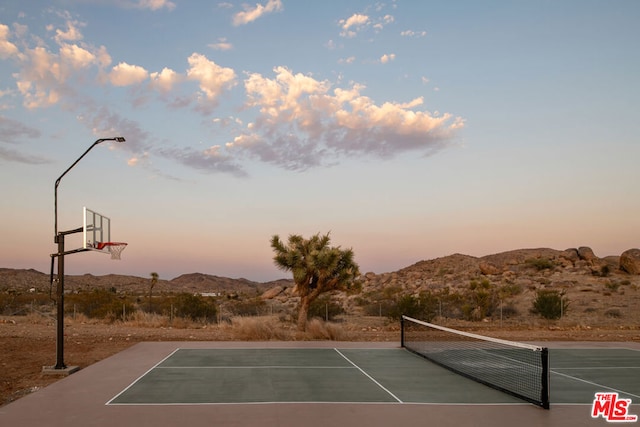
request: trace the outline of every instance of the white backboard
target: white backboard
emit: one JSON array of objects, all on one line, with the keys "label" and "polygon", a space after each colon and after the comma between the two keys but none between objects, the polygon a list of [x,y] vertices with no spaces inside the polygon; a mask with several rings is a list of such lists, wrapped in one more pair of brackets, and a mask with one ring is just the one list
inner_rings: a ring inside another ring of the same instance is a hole
[{"label": "white backboard", "polygon": [[84,207],[83,210],[84,215],[83,232],[83,248],[97,251],[110,254],[109,247],[101,245],[111,241],[110,228],[110,218]]}]

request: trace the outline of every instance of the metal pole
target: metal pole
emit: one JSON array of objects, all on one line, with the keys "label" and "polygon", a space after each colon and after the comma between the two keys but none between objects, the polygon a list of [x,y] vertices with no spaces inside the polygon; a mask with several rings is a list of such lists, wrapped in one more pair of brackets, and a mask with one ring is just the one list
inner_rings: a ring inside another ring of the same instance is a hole
[{"label": "metal pole", "polygon": [[58,244],[58,250],[57,254],[58,260],[57,304],[57,330],[56,361],[55,370],[63,370],[67,368],[64,362],[64,255],[65,251],[64,244],[64,235],[83,230],[81,228],[65,232],[58,232],[58,200],[57,193],[58,187],[63,177],[92,149],[97,145],[105,141],[125,142],[125,138],[121,137],[114,137],[112,138],[105,138],[96,140],[77,160],[60,175],[55,182],[54,187],[54,243]]},{"label": "metal pole", "polygon": [[58,247],[58,270],[57,293],[57,341],[56,364],[54,369],[64,369],[67,367],[64,363],[64,254],[64,234],[60,233],[57,237]]}]

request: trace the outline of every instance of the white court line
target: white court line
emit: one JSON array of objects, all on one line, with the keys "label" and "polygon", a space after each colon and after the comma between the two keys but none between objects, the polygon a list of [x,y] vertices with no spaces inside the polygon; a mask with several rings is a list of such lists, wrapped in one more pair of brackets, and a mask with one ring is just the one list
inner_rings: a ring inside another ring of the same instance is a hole
[{"label": "white court line", "polygon": [[569,370],[609,370],[636,369],[640,369],[640,366],[634,366],[628,367],[622,366],[618,367],[609,366],[605,367],[561,367],[555,368],[562,371]]},{"label": "white court line", "polygon": [[260,369],[354,369],[353,366],[301,366],[291,365],[287,366],[281,365],[256,365],[254,366],[157,366],[156,369],[186,369],[184,370],[193,369]]},{"label": "white court line", "polygon": [[334,348],[335,351],[363,374],[387,393],[400,403],[405,403],[401,400],[390,391],[382,385],[376,380],[368,374],[362,369],[348,358],[341,352],[336,348]]},{"label": "white court line", "polygon": [[632,396],[636,398],[640,398],[640,396],[618,389],[610,387],[593,382],[576,377],[558,372],[551,369],[551,373],[555,374],[574,380],[595,386],[601,388],[613,391],[630,396]]},{"label": "white court line", "polygon": [[155,365],[149,369],[135,380],[128,386],[123,390],[107,402],[106,401],[105,405],[108,405],[114,400],[124,393],[139,381],[145,376],[159,365],[169,358],[178,351],[181,349],[179,347],[172,352],[160,361]]}]

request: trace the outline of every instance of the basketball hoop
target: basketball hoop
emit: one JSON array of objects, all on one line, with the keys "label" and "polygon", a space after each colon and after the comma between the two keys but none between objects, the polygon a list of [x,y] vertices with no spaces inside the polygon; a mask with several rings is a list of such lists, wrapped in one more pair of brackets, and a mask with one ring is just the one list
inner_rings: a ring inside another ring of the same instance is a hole
[{"label": "basketball hoop", "polygon": [[107,248],[111,255],[112,260],[121,260],[121,254],[126,247],[128,243],[116,242],[101,242],[96,244],[96,248],[100,250]]}]

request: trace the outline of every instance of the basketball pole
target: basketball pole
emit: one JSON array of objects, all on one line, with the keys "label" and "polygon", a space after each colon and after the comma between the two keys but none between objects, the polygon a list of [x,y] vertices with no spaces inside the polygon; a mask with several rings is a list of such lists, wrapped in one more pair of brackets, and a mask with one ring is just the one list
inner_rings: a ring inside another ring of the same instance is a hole
[{"label": "basketball pole", "polygon": [[[57,280],[56,292],[57,314],[56,321],[57,325],[56,344],[56,365],[52,368],[45,367],[44,371],[62,372],[66,371],[67,367],[64,362],[64,255],[84,251],[84,249],[79,249],[65,252],[64,236],[68,234],[78,233],[83,231],[82,227],[71,230],[59,232],[58,229],[58,196],[57,198],[58,187],[63,177],[83,158],[97,145],[106,141],[125,142],[125,138],[120,137],[98,139],[69,167],[56,179],[54,187],[54,241],[57,245],[57,253],[51,255],[52,258],[58,258]],[[52,282],[54,277],[51,277]]]}]

